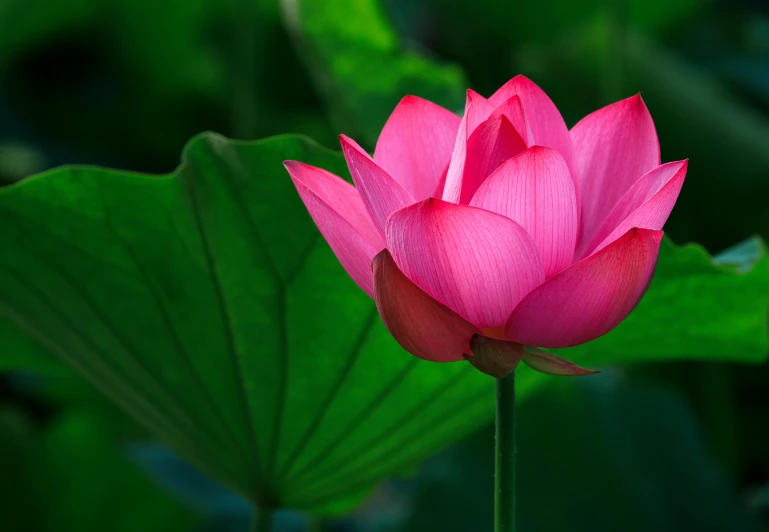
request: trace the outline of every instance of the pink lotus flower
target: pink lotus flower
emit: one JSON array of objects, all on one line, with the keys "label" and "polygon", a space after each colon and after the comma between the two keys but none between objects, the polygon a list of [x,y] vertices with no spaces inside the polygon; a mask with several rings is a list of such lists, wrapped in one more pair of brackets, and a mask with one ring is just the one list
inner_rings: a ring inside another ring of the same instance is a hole
[{"label": "pink lotus flower", "polygon": [[662,236],[661,229],[674,206],[685,177],[687,160],[660,165],[659,144],[651,117],[640,95],[632,97],[591,113],[569,131],[555,105],[539,87],[523,76],[516,76],[488,99],[468,90],[464,118],[418,97],[407,96],[399,103],[382,130],[372,159],[356,142],[342,134],[341,145],[355,186],[324,170],[289,160],[285,164],[307,209],[347,272],[366,293],[375,298],[382,320],[399,343],[412,354],[431,361],[455,361],[470,353],[470,339],[476,333],[525,345],[556,348],[577,345],[603,335],[620,323],[638,303],[652,277]]}]

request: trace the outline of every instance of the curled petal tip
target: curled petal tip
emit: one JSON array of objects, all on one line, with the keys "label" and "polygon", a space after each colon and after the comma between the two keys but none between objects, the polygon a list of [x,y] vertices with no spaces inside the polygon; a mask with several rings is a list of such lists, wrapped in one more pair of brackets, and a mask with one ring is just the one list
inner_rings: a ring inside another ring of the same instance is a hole
[{"label": "curled petal tip", "polygon": [[541,350],[537,348],[527,347],[524,355],[522,359],[524,363],[536,371],[547,374],[559,376],[585,376],[600,373],[600,371],[583,368],[559,356]]},{"label": "curled petal tip", "polygon": [[467,89],[466,94],[466,98],[469,100],[477,99],[481,99],[485,100],[485,99],[481,94],[476,91],[472,89]]}]

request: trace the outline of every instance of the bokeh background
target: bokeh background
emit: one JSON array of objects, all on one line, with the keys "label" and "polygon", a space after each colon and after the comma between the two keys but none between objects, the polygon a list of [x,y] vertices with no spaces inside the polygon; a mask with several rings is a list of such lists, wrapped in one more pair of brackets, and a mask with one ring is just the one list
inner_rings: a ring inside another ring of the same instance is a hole
[{"label": "bokeh background", "polygon": [[[91,164],[151,173],[171,173],[186,142],[200,131],[214,131],[233,138],[254,139],[287,132],[302,133],[335,150],[337,133],[345,132],[370,149],[390,111],[405,93],[418,94],[459,112],[468,86],[487,96],[517,72],[529,76],[553,98],[570,126],[594,109],[640,91],[656,122],[664,161],[690,158],[688,180],[665,232],[676,242],[698,241],[714,254],[755,234],[769,238],[769,4],[759,0],[542,0],[538,1],[442,0],[2,0],[0,7],[0,183],[8,184],[61,164]],[[621,383],[610,379],[558,384],[520,408],[522,531],[714,531],[769,530],[769,367],[711,362],[637,365],[624,371]],[[0,531],[98,531],[247,530],[250,509],[243,501],[193,470],[78,378],[41,378],[19,371],[0,374]],[[427,462],[412,475],[385,483],[349,518],[309,522],[299,514],[280,512],[274,530],[459,531],[490,530],[492,495],[492,436],[488,428]]]}]

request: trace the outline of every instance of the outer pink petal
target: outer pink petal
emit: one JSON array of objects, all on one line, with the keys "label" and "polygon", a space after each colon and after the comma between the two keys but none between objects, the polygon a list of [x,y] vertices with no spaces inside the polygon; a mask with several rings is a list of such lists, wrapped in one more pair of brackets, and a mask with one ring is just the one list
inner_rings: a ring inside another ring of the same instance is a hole
[{"label": "outer pink petal", "polygon": [[544,272],[535,243],[522,227],[508,218],[481,209],[444,202],[436,199],[429,199],[391,214],[386,226],[387,247],[403,273],[430,295],[479,328],[501,327],[517,303],[529,292],[544,280]]},{"label": "outer pink petal", "polygon": [[575,264],[555,276],[530,293],[515,309],[510,317],[505,330],[507,337],[514,341],[530,345],[553,348],[573,346],[587,342],[608,332],[623,320],[638,303],[652,277],[662,236],[662,231],[633,228],[622,237],[595,254]]},{"label": "outer pink petal", "polygon": [[460,199],[467,153],[467,143],[470,136],[481,123],[485,121],[495,109],[485,98],[471,90],[467,90],[465,112],[458,131],[454,148],[448,170],[442,197],[446,201],[458,203]]},{"label": "outer pink petal", "polygon": [[493,172],[503,163],[526,149],[525,143],[506,116],[502,115],[497,118],[485,121],[473,132],[467,144],[467,154],[459,204],[465,204],[469,203],[475,192],[487,178]]},{"label": "outer pink petal", "polygon": [[372,259],[384,246],[384,242],[368,215],[362,201],[354,187],[342,179],[324,170],[294,161],[286,161],[284,164],[312,218],[347,272],[360,287],[373,298],[374,294],[370,264]]},{"label": "outer pink petal", "polygon": [[580,239],[589,241],[619,200],[640,177],[660,164],[660,150],[656,132],[651,116],[639,94],[594,112],[581,120],[571,131],[580,178],[580,190],[582,197],[582,216],[583,228]]},{"label": "outer pink petal", "polygon": [[578,227],[576,195],[568,168],[562,156],[554,149],[534,146],[501,165],[483,184],[476,193],[470,204],[505,216],[519,223],[533,238],[539,249],[547,278],[571,265],[575,247]]},{"label": "outer pink petal", "polygon": [[382,130],[377,143],[374,155],[374,161],[397,181],[416,201],[437,195],[450,160],[461,118],[452,112],[429,101],[413,96],[406,96],[396,107]]},{"label": "outer pink petal", "polygon": [[461,360],[464,353],[470,353],[469,340],[479,330],[454,312],[428,295],[401,272],[387,250],[383,250],[374,259],[372,263],[376,303],[381,318],[388,330],[403,348],[419,358],[437,362],[447,362]]},{"label": "outer pink petal", "polygon": [[646,174],[634,184],[628,192],[623,196],[595,234],[592,241],[583,251],[582,256],[587,256],[598,251],[619,238],[633,227],[659,230],[663,227],[675,204],[684,182],[689,161],[678,161],[661,165]]},{"label": "outer pink petal", "polygon": [[370,156],[353,140],[344,135],[340,135],[342,150],[354,182],[364,204],[375,226],[383,237],[386,218],[394,211],[414,203],[412,196],[386,172],[376,164]]},{"label": "outer pink petal", "polygon": [[500,106],[512,96],[518,95],[521,99],[533,137],[529,139],[529,146],[534,144],[553,148],[559,151],[565,160],[575,181],[575,187],[579,194],[578,169],[575,159],[571,136],[561,115],[554,103],[540,87],[524,76],[518,75],[504,85],[493,95],[489,98],[489,102],[495,106]]},{"label": "outer pink petal", "polygon": [[524,141],[527,147],[533,145],[533,134],[530,126],[526,118],[522,102],[518,95],[514,95],[497,108],[489,117],[491,119],[501,116],[506,116]]}]

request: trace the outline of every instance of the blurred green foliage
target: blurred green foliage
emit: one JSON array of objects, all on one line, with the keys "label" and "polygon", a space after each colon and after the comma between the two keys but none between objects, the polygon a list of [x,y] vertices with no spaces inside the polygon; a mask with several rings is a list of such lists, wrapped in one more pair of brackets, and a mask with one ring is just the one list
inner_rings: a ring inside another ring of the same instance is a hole
[{"label": "blurred green foliage", "polygon": [[[515,2],[443,0],[238,1],[118,0],[6,0],[0,4],[0,183],[10,183],[58,164],[89,163],[155,173],[171,173],[188,138],[205,130],[251,139],[286,132],[303,133],[332,148],[343,131],[370,148],[394,104],[409,92],[458,110],[467,85],[485,94],[521,71],[550,93],[570,126],[589,111],[640,91],[656,120],[664,160],[691,158],[688,181],[666,230],[676,243],[695,240],[714,253],[756,234],[769,238],[769,7],[756,1],[618,0]],[[765,530],[769,524],[769,443],[767,366],[739,367],[736,360],[762,361],[766,355],[767,257],[759,239],[711,259],[702,248],[665,246],[653,287],[637,312],[615,332],[570,353],[584,365],[624,358],[636,364],[596,384],[560,383],[524,406],[521,420],[524,496],[523,530]],[[156,341],[169,330],[136,286],[138,271],[127,268],[103,213],[106,200],[125,240],[142,244],[151,273],[165,272],[161,288],[207,285],[205,257],[184,265],[179,242],[190,245],[189,224],[171,238],[159,213],[187,213],[176,196],[152,194],[171,180],[89,170],[81,175],[60,169],[58,189],[46,178],[26,183],[28,206],[9,194],[10,212],[37,212],[36,220],[0,220],[4,260],[16,260],[29,248],[43,244],[48,260],[17,263],[53,308],[27,303],[31,323],[61,324],[61,316],[96,337],[110,357],[88,359],[90,380],[124,404],[145,401],[164,410],[152,427],[183,452],[189,443],[208,448],[196,461],[208,471],[231,470],[241,491],[256,479],[298,495],[291,505],[309,509],[324,496],[340,504],[322,509],[338,512],[359,501],[377,479],[399,472],[490,419],[490,396],[468,406],[461,387],[422,413],[401,394],[345,441],[350,420],[371,406],[380,365],[369,364],[368,394],[349,394],[309,444],[260,446],[255,454],[277,451],[277,472],[294,458],[312,472],[312,452],[332,452],[326,466],[291,489],[241,467],[246,434],[231,439],[221,430],[244,432],[230,385],[222,380],[214,397],[233,418],[218,421],[205,400],[174,380],[173,347]],[[190,530],[197,520],[126,461],[119,444],[144,432],[49,355],[58,348],[39,340],[74,341],[51,331],[35,340],[4,317],[0,321],[0,366],[9,371],[33,367],[48,378],[31,386],[19,386],[16,376],[0,381],[0,442],[5,498],[0,527],[4,530]],[[375,496],[348,525],[370,531],[383,519],[407,530],[479,530],[489,504],[491,440],[484,433],[441,459],[444,477],[393,489],[408,511]],[[75,276],[87,299],[98,292],[123,337],[162,375],[123,386],[116,380],[93,378],[100,362],[117,361],[124,346],[88,310],[83,298],[61,289],[61,276]],[[263,154],[254,145],[226,143],[223,154],[206,153],[201,139],[188,150],[201,176],[228,175],[241,188],[234,166],[308,155],[304,141]],[[337,292],[325,313],[346,316],[347,331],[365,325],[367,302],[327,254],[315,297]],[[342,333],[314,318],[298,344],[318,359],[300,371],[300,386],[331,386],[320,370],[337,379],[346,360],[321,365]],[[227,193],[203,179],[209,228],[218,238],[243,239],[242,222],[224,217]],[[301,442],[315,416],[291,415],[303,409],[321,413],[323,406],[310,387],[287,402],[293,424],[282,428],[281,441]],[[288,229],[306,218],[270,228],[265,246],[282,261],[296,255]],[[178,302],[179,323],[192,335],[214,328],[216,309],[189,323],[182,311],[199,311],[203,306]],[[236,245],[220,257],[233,272],[251,271],[253,258]],[[79,246],[94,246],[85,258],[52,236],[40,237],[39,225],[67,232]],[[249,410],[271,438],[274,407],[261,405],[269,390]],[[391,340],[364,352],[392,360],[391,371],[412,359],[394,357]],[[421,398],[450,383],[459,366],[437,371]],[[251,346],[262,344],[248,324],[258,319],[244,306],[242,333]],[[44,269],[60,268],[58,289],[37,285]],[[400,438],[423,432],[426,439],[399,453]],[[444,432],[427,430],[431,419],[454,418]],[[342,169],[337,157],[311,148],[330,168]],[[404,419],[406,430],[392,435],[386,416]],[[521,372],[522,386],[533,389],[545,380]],[[200,372],[213,380],[233,367]],[[81,186],[90,183],[124,180],[121,186]],[[173,413],[178,400],[194,413]],[[463,383],[483,394],[484,381]],[[207,338],[197,348],[202,369]],[[2,304],[17,285],[5,285]],[[87,203],[74,194],[91,193]]]},{"label": "blurred green foliage", "polygon": [[[601,380],[561,381],[520,408],[518,424],[520,462],[518,480],[522,489],[519,496],[521,529],[529,532],[567,530],[576,532],[602,530],[681,532],[712,532],[728,530],[759,531],[758,514],[739,509],[745,503],[734,495],[723,473],[710,457],[691,411],[676,393],[633,385],[617,375],[609,375]],[[448,532],[471,530],[491,530],[493,460],[492,456],[493,434],[489,429],[479,433],[451,451],[429,463],[415,485],[415,501],[404,529],[410,532],[433,529]],[[473,486],[472,490],[457,491],[453,486]]]},{"label": "blurred green foliage", "polygon": [[101,421],[87,412],[72,411],[44,428],[37,427],[20,412],[5,407],[0,413],[0,463],[3,473],[3,496],[0,502],[3,530],[9,532],[24,532],[36,530],[72,530],[95,532],[108,529],[122,532],[147,531],[190,530],[198,519],[178,502],[172,500],[115,446]]}]

